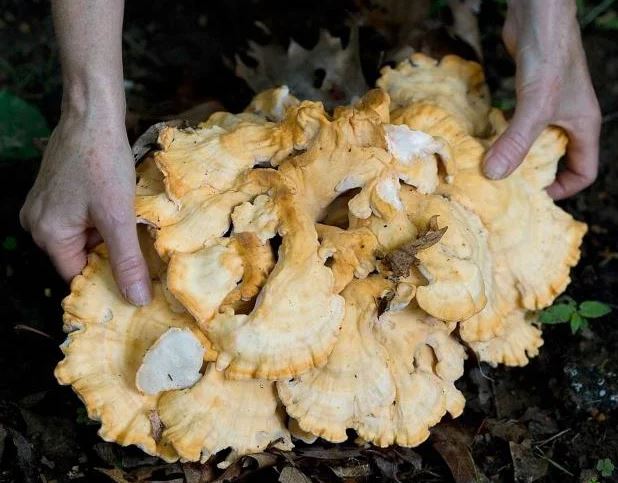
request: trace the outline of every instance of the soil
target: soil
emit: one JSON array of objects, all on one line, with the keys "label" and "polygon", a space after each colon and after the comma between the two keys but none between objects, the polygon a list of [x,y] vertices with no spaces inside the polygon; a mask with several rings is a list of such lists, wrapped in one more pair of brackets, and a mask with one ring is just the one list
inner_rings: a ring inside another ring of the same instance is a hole
[{"label": "soil", "polygon": [[[566,325],[546,326],[541,354],[523,369],[491,368],[469,358],[465,377],[458,383],[468,401],[463,417],[437,425],[428,441],[415,449],[393,448],[387,450],[319,442],[311,447],[300,445],[292,453],[273,453],[245,460],[227,470],[224,478],[242,481],[303,481],[303,474],[315,481],[596,481],[611,481],[595,471],[598,461],[607,458],[618,464],[618,309],[608,316],[591,322],[590,328],[573,336]],[[212,465],[164,464],[134,448],[121,448],[97,438],[97,425],[87,419],[83,407],[71,389],[57,385],[52,371],[62,356],[59,346],[63,340],[61,300],[68,292],[47,259],[19,226],[18,212],[37,171],[40,160],[0,161],[0,367],[0,482],[29,481],[210,481],[222,473]],[[251,99],[252,89],[229,67],[236,54],[246,59],[247,39],[264,40],[264,32],[253,24],[257,19],[269,27],[275,40],[283,45],[291,38],[308,47],[316,42],[320,27],[346,37],[346,11],[356,11],[356,1],[299,1],[292,9],[284,1],[151,2],[127,1],[124,39],[128,105],[128,130],[133,139],[151,124],[210,100],[237,112]],[[574,269],[567,293],[577,301],[596,300],[618,305],[618,37],[615,31],[598,29],[589,25],[583,32],[592,76],[605,117],[601,141],[601,170],[596,184],[561,205],[590,226],[579,265]],[[52,126],[58,120],[61,88],[48,2],[4,0],[0,12],[0,84],[38,107]],[[512,100],[513,67],[498,39],[503,9],[500,2],[484,2],[480,17],[487,76],[496,100]],[[368,26],[361,28],[361,58],[368,83],[377,77],[380,53],[388,42]],[[432,6],[432,25],[448,24],[448,14]]]}]

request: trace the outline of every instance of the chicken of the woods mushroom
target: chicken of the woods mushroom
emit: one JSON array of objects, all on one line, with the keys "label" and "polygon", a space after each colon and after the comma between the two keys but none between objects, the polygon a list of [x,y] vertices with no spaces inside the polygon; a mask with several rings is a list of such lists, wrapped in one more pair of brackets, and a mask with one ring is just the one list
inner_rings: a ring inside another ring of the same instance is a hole
[{"label": "chicken of the woods mushroom", "polygon": [[421,444],[444,415],[459,416],[466,401],[453,383],[463,375],[466,352],[491,365],[521,366],[538,353],[543,340],[534,315],[566,289],[586,227],[556,206],[544,190],[553,178],[568,140],[556,127],[545,129],[520,167],[507,179],[492,182],[481,175],[483,153],[508,124],[499,110],[491,109],[481,66],[450,55],[438,61],[417,53],[394,68],[385,67],[374,89],[353,105],[326,111],[321,103],[296,99],[285,86],[260,93],[243,114],[216,113],[195,128],[162,128],[157,146],[138,167],[136,214],[153,281],[154,299],[147,307],[134,307],[125,302],[115,286],[104,245],[95,250],[64,302],[65,356],[55,371],[60,384],[70,384],[86,405],[89,416],[101,423],[101,438],[138,447],[165,460],[204,461],[225,448],[232,449],[218,465],[225,466],[238,457],[273,447],[290,450],[293,439],[343,442],[354,429],[360,440],[380,446]]}]

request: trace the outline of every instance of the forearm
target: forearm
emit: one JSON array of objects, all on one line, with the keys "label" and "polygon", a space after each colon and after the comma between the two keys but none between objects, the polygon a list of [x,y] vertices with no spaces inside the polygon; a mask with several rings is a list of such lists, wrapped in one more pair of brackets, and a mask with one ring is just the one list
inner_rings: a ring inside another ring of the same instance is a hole
[{"label": "forearm", "polygon": [[56,35],[59,47],[64,89],[62,106],[64,115],[68,113],[82,115],[93,109],[109,109],[109,114],[124,119],[125,105],[123,83],[122,52],[122,29],[124,0],[52,0],[52,9]]},{"label": "forearm", "polygon": [[568,59],[570,46],[576,38],[579,27],[576,16],[577,12],[575,0],[510,0],[509,5],[510,13],[514,18],[510,25],[518,24],[525,27],[527,32],[526,38],[519,38],[515,41],[516,32],[507,32],[506,34],[511,37],[514,43],[523,43],[518,46],[515,59],[519,66],[521,62],[526,60],[530,51],[549,64],[560,64]]}]

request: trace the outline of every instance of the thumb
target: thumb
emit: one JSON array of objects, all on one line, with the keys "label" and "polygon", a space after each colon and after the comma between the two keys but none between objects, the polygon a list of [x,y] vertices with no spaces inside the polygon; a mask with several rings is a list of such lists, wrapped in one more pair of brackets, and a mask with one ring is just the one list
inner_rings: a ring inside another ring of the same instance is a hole
[{"label": "thumb", "polygon": [[109,208],[98,213],[92,213],[92,218],[108,249],[110,262],[119,290],[128,301],[137,306],[147,305],[151,299],[150,279],[147,265],[141,252],[137,235],[137,228],[131,204],[129,208],[113,208],[114,214],[109,213]]},{"label": "thumb", "polygon": [[491,179],[501,179],[506,177],[512,173],[522,162],[535,140],[541,133],[544,128],[546,123],[541,120],[535,111],[534,107],[529,105],[527,110],[525,105],[516,110],[515,114],[509,126],[505,131],[496,141],[486,153],[483,167],[483,171],[486,176]]}]

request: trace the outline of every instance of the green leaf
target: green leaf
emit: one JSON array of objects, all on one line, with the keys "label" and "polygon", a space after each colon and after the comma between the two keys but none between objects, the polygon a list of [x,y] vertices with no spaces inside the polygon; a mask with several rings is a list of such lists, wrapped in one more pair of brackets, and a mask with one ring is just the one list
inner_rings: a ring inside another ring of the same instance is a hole
[{"label": "green leaf", "polygon": [[596,18],[594,23],[596,27],[606,30],[618,30],[618,12],[612,10],[601,16]]},{"label": "green leaf", "polygon": [[7,251],[14,251],[17,247],[17,241],[15,237],[11,236],[6,236],[2,243],[2,247]]},{"label": "green leaf", "polygon": [[515,98],[495,98],[492,103],[493,107],[495,107],[503,111],[507,111],[512,109],[516,106],[516,102]]},{"label": "green leaf", "polygon": [[437,17],[441,10],[447,7],[448,5],[447,0],[432,0],[430,7],[429,16],[432,18]]},{"label": "green leaf", "polygon": [[580,329],[588,328],[588,324],[586,320],[579,313],[575,312],[571,315],[570,321],[570,325],[572,333],[573,334],[577,333]]},{"label": "green leaf", "polygon": [[34,106],[4,90],[0,90],[0,159],[10,160],[35,158],[40,154],[31,141],[35,138],[49,136],[49,129],[45,119],[39,110]]},{"label": "green leaf", "polygon": [[608,314],[612,310],[610,306],[601,302],[595,301],[585,301],[580,304],[578,312],[581,316],[587,318],[597,318],[602,317]]},{"label": "green leaf", "polygon": [[572,315],[576,310],[575,306],[569,304],[563,303],[559,303],[547,308],[541,312],[539,317],[539,321],[544,324],[554,324],[563,323],[569,321]]},{"label": "green leaf", "polygon": [[567,295],[563,295],[558,298],[556,303],[564,303],[569,305],[576,306],[577,304],[577,302],[571,296]]},{"label": "green leaf", "polygon": [[597,463],[596,469],[600,472],[602,476],[607,478],[612,476],[615,469],[615,466],[610,458],[605,458],[603,459],[599,459]]}]

